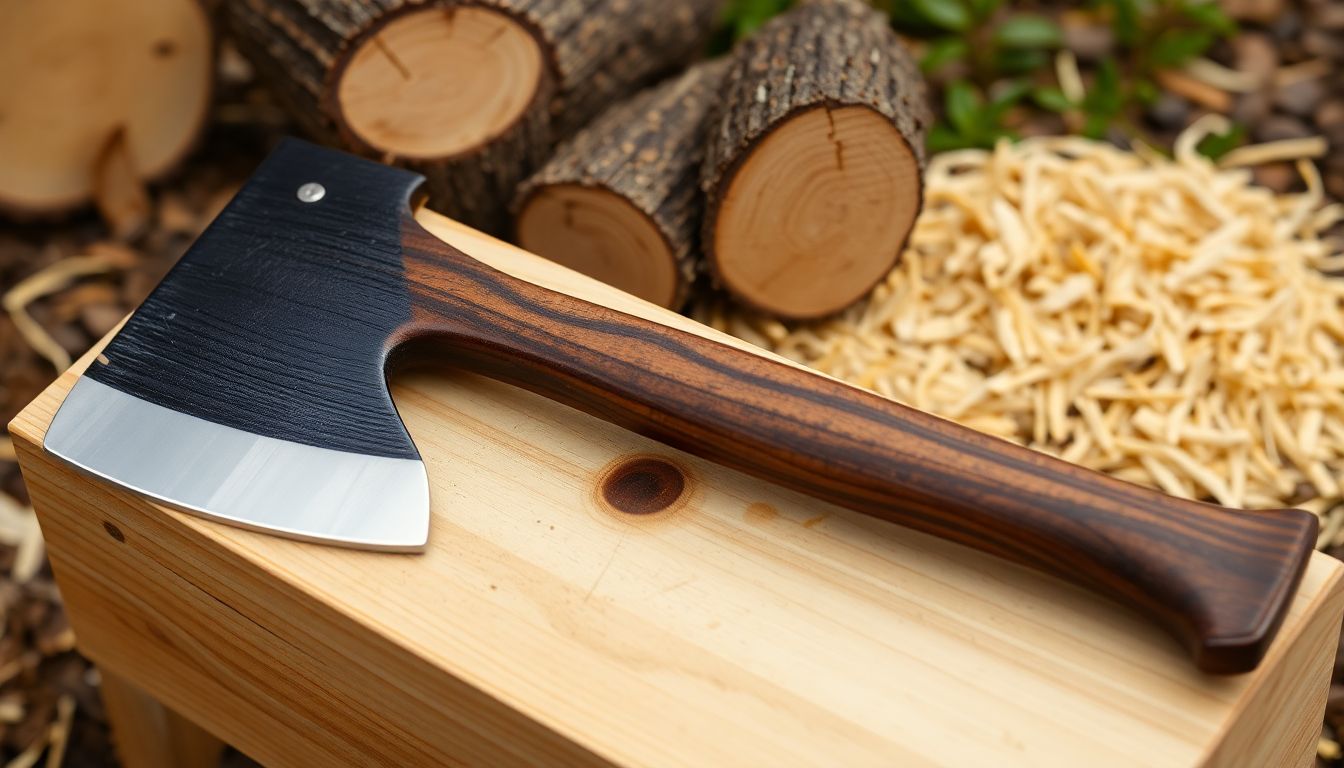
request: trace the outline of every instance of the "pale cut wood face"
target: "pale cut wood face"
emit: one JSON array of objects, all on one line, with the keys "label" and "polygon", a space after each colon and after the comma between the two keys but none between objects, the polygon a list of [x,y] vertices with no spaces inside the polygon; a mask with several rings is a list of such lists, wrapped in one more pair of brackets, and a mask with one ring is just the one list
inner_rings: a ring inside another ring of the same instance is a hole
[{"label": "pale cut wood face", "polygon": [[487,8],[469,7],[435,7],[401,14],[361,42],[338,79],[336,105],[349,129],[372,150],[410,159],[440,159],[483,145],[512,127],[535,98],[543,75],[542,52],[533,35],[509,17]]},{"label": "pale cut wood face", "polygon": [[664,239],[652,221],[623,197],[603,189],[568,185],[551,185],[531,197],[518,219],[519,244],[535,253],[660,306],[670,306],[678,291],[678,266]]},{"label": "pale cut wood face", "polygon": [[813,108],[787,120],[765,137],[734,173],[720,204],[714,231],[715,268],[720,278],[750,305],[787,312],[790,317],[809,317],[851,304],[888,272],[897,259],[920,206],[920,176],[917,158],[890,120],[864,106]]},{"label": "pale cut wood face", "polygon": [[120,127],[125,133],[130,157],[142,179],[161,175],[182,157],[200,128],[209,98],[213,59],[209,24],[197,0],[149,0],[112,6],[101,0],[60,0],[60,13],[53,13],[44,0],[7,0],[0,10],[0,165],[0,203],[22,209],[42,210],[80,204],[92,195],[97,155]]},{"label": "pale cut wood face", "polygon": [[[1277,765],[1304,761],[1312,753],[1341,611],[1340,564],[1320,554],[1313,558],[1280,636],[1256,673],[1227,679],[1200,675],[1162,632],[1111,602],[984,555],[799,496],[675,451],[519,390],[464,374],[414,374],[393,381],[394,397],[431,470],[434,533],[424,556],[376,555],[297,543],[218,525],[151,505],[64,469],[39,452],[44,428],[76,374],[69,373],[14,422],[14,432],[82,649],[270,766],[299,766],[322,760],[519,762],[816,765],[918,764],[1055,765]],[[423,211],[419,221],[466,252],[527,280],[746,349],[748,345]],[[658,518],[620,515],[598,502],[598,482],[612,465],[650,453],[673,460],[687,472],[686,503]]]}]

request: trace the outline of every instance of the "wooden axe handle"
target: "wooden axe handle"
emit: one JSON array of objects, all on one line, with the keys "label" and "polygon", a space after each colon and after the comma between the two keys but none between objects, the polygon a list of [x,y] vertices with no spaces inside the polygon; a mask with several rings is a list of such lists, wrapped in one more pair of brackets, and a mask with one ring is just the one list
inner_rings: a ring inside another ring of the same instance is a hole
[{"label": "wooden axe handle", "polygon": [[528,389],[709,460],[838,505],[975,548],[1071,581],[1140,609],[1183,641],[1202,671],[1237,674],[1255,668],[1284,617],[1316,538],[1317,518],[1297,508],[1249,512],[1183,500],[1094,472],[949,422],[815,373],[520,281],[467,257],[407,221],[402,230],[413,317],[396,341],[435,340],[449,344],[450,363]]}]

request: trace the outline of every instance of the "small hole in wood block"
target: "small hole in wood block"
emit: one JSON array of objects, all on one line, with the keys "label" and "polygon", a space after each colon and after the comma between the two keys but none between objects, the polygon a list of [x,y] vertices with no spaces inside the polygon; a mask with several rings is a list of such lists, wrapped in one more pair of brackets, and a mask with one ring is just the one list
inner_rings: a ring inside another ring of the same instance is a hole
[{"label": "small hole in wood block", "polygon": [[103,526],[108,535],[119,543],[125,543],[125,537],[118,527],[108,521],[103,521]]},{"label": "small hole in wood block", "polygon": [[161,39],[154,44],[153,49],[153,54],[159,58],[166,58],[171,56],[176,52],[177,48],[176,43],[171,40],[165,39]]},{"label": "small hole in wood block", "polygon": [[614,510],[635,515],[648,515],[662,511],[670,507],[681,498],[686,487],[686,479],[682,470],[667,460],[655,457],[638,457],[621,462],[609,471],[601,482],[601,496]]}]

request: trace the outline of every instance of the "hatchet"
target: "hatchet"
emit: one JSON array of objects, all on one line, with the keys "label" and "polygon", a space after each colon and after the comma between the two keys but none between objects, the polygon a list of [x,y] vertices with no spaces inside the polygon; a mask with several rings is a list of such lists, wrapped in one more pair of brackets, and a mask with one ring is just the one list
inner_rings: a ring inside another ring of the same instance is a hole
[{"label": "hatchet", "polygon": [[476,261],[424,231],[411,215],[420,175],[289,139],[278,147],[128,321],[71,391],[46,435],[45,449],[80,468],[166,503],[218,520],[291,537],[380,550],[415,551],[425,546],[430,523],[427,473],[389,395],[385,373],[403,361],[426,356],[536,392],[712,461],[841,506],[960,543],[1072,581],[1140,609],[1177,636],[1206,672],[1235,673],[1255,667],[1285,614],[1317,535],[1315,516],[1293,508],[1249,513],[1166,496],[961,427],[821,375],[533,285]]}]

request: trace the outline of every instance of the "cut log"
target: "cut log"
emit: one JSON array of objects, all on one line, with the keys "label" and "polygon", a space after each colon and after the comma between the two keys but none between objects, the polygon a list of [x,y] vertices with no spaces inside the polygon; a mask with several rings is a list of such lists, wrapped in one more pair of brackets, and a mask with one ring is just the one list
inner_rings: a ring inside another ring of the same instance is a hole
[{"label": "cut log", "polygon": [[136,0],[117,3],[114,9],[102,0],[63,0],[59,2],[8,2],[0,16],[0,77],[0,207],[15,214],[56,214],[88,203],[94,193],[98,157],[118,130],[124,130],[126,157],[145,179],[157,178],[172,170],[188,151],[203,126],[210,99],[213,58],[212,34],[208,17],[198,0]]},{"label": "cut log", "polygon": [[547,165],[524,184],[518,195],[517,240],[523,247],[659,305],[679,309],[696,274],[702,203],[698,187],[705,119],[717,95],[727,64],[726,59],[697,65],[681,75],[612,107],[561,147]]},{"label": "cut log", "polygon": [[148,225],[151,213],[151,202],[140,173],[135,166],[124,127],[118,126],[96,156],[94,167],[94,202],[111,235],[118,240],[129,241],[140,235]]},{"label": "cut log", "polygon": [[506,229],[508,205],[519,182],[544,162],[558,136],[588,121],[600,109],[691,58],[703,46],[719,0],[686,0],[655,4],[622,0],[482,0],[466,5],[426,5],[390,0],[373,5],[355,0],[229,0],[229,20],[242,51],[272,85],[293,116],[315,137],[425,173],[431,205],[478,228],[498,233]]},{"label": "cut log", "polygon": [[745,305],[786,318],[811,319],[833,314],[861,298],[895,265],[921,206],[925,129],[930,120],[924,83],[914,63],[881,14],[860,0],[813,0],[771,21],[735,49],[723,89],[724,97],[710,120],[702,182],[707,198],[703,245],[714,280]]},{"label": "cut log", "polygon": [[502,205],[527,170],[542,161],[550,144],[546,107],[555,89],[537,30],[489,7],[423,6],[395,1],[374,5],[352,0],[229,0],[228,18],[240,51],[250,59],[296,121],[314,138],[425,173],[433,206],[480,229],[498,233],[504,225]]}]

